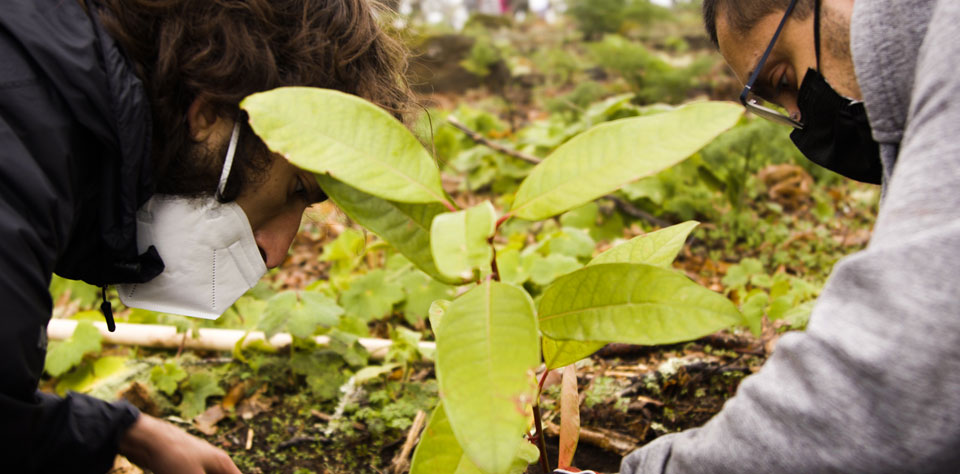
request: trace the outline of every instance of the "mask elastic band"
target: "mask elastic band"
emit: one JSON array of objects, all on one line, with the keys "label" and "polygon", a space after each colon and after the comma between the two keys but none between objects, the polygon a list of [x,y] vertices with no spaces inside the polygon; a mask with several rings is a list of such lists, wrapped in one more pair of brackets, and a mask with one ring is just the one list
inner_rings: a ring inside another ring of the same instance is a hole
[{"label": "mask elastic band", "polygon": [[817,70],[822,73],[820,65],[821,51],[820,24],[820,16],[821,0],[815,0],[814,9],[814,29],[815,51],[817,66]]},{"label": "mask elastic band", "polygon": [[217,192],[217,197],[221,199],[231,170],[238,141],[240,127],[240,123],[236,122],[233,128],[225,159],[219,181]]}]

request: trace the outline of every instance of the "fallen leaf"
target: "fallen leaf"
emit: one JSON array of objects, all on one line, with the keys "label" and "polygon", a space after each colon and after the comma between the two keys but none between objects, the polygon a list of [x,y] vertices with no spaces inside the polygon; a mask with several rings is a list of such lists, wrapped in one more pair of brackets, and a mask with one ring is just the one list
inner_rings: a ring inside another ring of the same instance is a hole
[{"label": "fallen leaf", "polygon": [[263,394],[267,391],[267,386],[263,386],[251,396],[241,401],[237,406],[236,410],[240,417],[245,420],[249,420],[261,413],[268,410],[276,400],[274,397],[264,397]]},{"label": "fallen leaf", "polygon": [[561,423],[559,437],[558,467],[562,469],[569,468],[572,464],[579,437],[580,424],[579,399],[577,380],[576,367],[572,364],[565,367],[563,371],[561,387]]},{"label": "fallen leaf", "polygon": [[133,382],[125,389],[118,393],[118,398],[126,400],[143,412],[156,417],[160,415],[160,410],[152,395],[151,390],[144,384],[140,382]]},{"label": "fallen leaf", "polygon": [[216,424],[226,416],[226,412],[221,405],[213,405],[201,414],[194,418],[195,428],[199,431],[209,436],[216,434],[217,430]]},{"label": "fallen leaf", "polygon": [[233,411],[236,407],[236,405],[241,399],[251,384],[253,380],[248,380],[236,384],[231,388],[221,402],[221,406],[228,411]]}]

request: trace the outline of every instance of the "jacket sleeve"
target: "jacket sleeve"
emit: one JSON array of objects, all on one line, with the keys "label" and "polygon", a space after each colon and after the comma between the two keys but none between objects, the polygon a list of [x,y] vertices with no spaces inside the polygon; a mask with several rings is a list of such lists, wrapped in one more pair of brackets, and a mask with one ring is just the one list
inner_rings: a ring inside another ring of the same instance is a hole
[{"label": "jacket sleeve", "polygon": [[0,467],[2,472],[105,472],[111,465],[119,435],[137,419],[138,411],[127,403],[113,404],[80,395],[71,395],[64,399],[36,392],[46,350],[46,324],[50,317],[52,304],[48,287],[53,269],[74,225],[76,188],[71,174],[79,172],[71,162],[76,153],[73,146],[82,131],[62,105],[62,99],[48,89],[4,30],[0,28],[0,131],[0,322]]},{"label": "jacket sleeve", "polygon": [[960,120],[960,79],[955,70],[960,53],[960,1],[939,1],[921,50],[904,138],[869,248],[839,263],[819,299],[806,332],[782,337],[776,352],[758,374],[749,377],[717,416],[702,427],[660,438],[623,459],[621,473],[832,472],[955,472],[960,463],[960,279],[960,140],[956,131]]}]

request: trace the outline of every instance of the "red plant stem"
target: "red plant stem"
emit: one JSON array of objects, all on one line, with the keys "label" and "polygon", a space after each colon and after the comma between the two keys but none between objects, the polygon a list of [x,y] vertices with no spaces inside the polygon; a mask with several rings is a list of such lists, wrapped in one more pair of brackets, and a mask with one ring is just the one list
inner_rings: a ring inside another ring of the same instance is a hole
[{"label": "red plant stem", "polygon": [[457,207],[453,204],[447,200],[443,200],[442,203],[449,212],[454,212],[458,211]]},{"label": "red plant stem", "polygon": [[499,269],[498,268],[496,254],[496,250],[493,243],[494,238],[492,235],[488,240],[492,250],[493,256],[491,262],[492,277],[494,281],[500,281]]},{"label": "red plant stem", "polygon": [[503,223],[504,223],[513,216],[512,213],[508,213],[499,218],[496,222],[495,229],[499,229]]},{"label": "red plant stem", "polygon": [[537,400],[539,400],[539,396],[542,391],[545,380],[550,372],[552,370],[550,369],[546,369],[541,377],[541,378],[538,385],[538,395]]}]

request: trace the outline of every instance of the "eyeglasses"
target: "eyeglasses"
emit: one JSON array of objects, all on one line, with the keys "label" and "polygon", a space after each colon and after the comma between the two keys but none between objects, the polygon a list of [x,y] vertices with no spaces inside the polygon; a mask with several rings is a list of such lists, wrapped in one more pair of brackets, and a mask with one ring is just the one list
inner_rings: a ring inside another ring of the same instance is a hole
[{"label": "eyeglasses", "polygon": [[751,91],[759,75],[763,69],[764,65],[798,0],[791,0],[780,23],[772,39],[748,80],[740,96],[740,102],[746,109],[756,115],[771,121],[800,129],[804,128],[802,123],[779,111],[767,106],[765,106],[769,103]]}]

